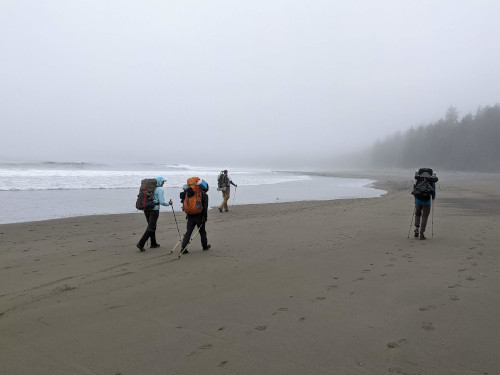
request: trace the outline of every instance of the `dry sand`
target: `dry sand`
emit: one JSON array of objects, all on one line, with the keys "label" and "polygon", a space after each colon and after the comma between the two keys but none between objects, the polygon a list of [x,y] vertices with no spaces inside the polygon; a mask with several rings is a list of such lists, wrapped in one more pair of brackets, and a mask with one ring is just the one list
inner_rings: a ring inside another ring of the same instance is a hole
[{"label": "dry sand", "polygon": [[[207,228],[212,250],[203,252],[197,236],[189,254],[178,259],[177,254],[168,255],[178,236],[173,214],[167,210],[160,215],[158,237],[162,247],[139,253],[135,246],[146,225],[142,214],[95,216],[0,226],[0,374],[106,374],[110,375],[169,374],[500,374],[499,253],[500,182],[497,176],[481,176],[476,179],[441,175],[433,222],[429,220],[426,242],[407,237],[413,210],[410,179],[378,175],[386,182],[377,184],[389,192],[381,198],[236,206],[227,214],[211,210]],[[176,215],[183,231],[186,223],[180,212]]]}]

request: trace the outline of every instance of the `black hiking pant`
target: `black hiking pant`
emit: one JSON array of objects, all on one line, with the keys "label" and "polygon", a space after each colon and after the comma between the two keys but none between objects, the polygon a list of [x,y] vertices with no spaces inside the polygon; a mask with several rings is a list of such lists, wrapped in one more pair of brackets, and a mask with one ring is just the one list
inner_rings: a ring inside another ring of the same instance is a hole
[{"label": "black hiking pant", "polygon": [[420,205],[416,204],[415,207],[415,223],[416,231],[418,231],[419,226],[420,228],[420,234],[423,234],[425,231],[428,219],[429,214],[431,209],[431,205]]},{"label": "black hiking pant", "polygon": [[149,238],[152,246],[156,246],[157,244],[156,237],[155,233],[159,216],[159,210],[154,210],[148,209],[150,210],[144,210],[145,217],[148,224],[147,228],[140,240],[138,244],[142,249]]},{"label": "black hiking pant", "polygon": [[190,240],[193,231],[195,227],[200,227],[199,232],[203,249],[206,249],[208,245],[207,234],[205,228],[205,224],[203,220],[203,216],[200,214],[196,215],[187,215],[187,229],[182,242],[182,249],[184,249],[188,244]]}]

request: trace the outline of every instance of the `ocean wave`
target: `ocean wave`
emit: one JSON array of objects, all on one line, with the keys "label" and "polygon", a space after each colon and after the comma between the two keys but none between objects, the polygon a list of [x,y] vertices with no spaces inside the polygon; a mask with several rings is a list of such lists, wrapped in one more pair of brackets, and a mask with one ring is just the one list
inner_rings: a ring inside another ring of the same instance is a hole
[{"label": "ocean wave", "polygon": [[[138,188],[142,179],[147,178],[153,178],[159,175],[167,179],[166,187],[177,188],[182,188],[188,177],[197,176],[203,179],[215,188],[217,184],[217,177],[220,172],[219,168],[172,164],[150,163],[118,164],[74,163],[43,162],[39,163],[10,163],[10,168],[0,164],[0,191],[29,191],[52,190],[80,190],[85,189],[92,190],[127,189]],[[268,185],[306,180],[312,178],[308,175],[286,172],[278,172],[267,170],[254,170],[241,168],[232,170],[230,175],[235,183],[242,186],[249,186]]]},{"label": "ocean wave", "polygon": [[101,168],[106,166],[106,164],[97,163],[79,162],[64,162],[44,161],[39,162],[9,162],[0,164],[0,170],[2,169],[15,170],[34,169],[50,170],[51,169],[76,169],[78,170],[92,168]]}]

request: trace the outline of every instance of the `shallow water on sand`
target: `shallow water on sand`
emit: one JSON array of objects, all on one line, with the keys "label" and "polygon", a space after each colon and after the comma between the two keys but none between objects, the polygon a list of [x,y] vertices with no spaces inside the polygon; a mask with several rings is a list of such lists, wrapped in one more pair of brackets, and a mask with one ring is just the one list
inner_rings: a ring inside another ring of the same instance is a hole
[{"label": "shallow water on sand", "polygon": [[[0,191],[0,224],[42,220],[85,215],[95,215],[137,212],[135,205],[138,188],[132,189],[121,189],[40,190],[24,191]],[[235,180],[239,188],[232,187],[229,205],[256,204],[310,200],[323,200],[379,197],[386,191],[371,188],[372,180],[315,176],[311,176],[306,179],[295,181],[261,185],[245,185]],[[175,212],[181,210],[179,195],[181,188],[166,186],[165,191],[165,199],[173,199]],[[216,190],[214,181],[209,190],[209,207],[215,207],[221,204],[221,193]],[[171,211],[171,207],[163,207],[160,209]]]}]

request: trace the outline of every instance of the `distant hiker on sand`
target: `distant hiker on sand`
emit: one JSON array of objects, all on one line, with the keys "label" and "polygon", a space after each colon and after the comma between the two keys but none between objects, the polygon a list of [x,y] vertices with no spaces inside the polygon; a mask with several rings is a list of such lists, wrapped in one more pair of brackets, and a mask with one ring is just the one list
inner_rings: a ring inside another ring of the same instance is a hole
[{"label": "distant hiker on sand", "polygon": [[142,252],[146,251],[144,247],[149,238],[151,242],[150,248],[157,248],[161,245],[156,241],[156,237],[155,233],[160,210],[160,205],[167,206],[172,205],[172,200],[166,203],[164,196],[164,191],[163,186],[166,181],[164,177],[159,176],[155,178],[156,182],[156,186],[152,197],[153,198],[154,206],[152,207],[145,207],[144,212],[148,225],[146,230],[141,238],[139,242],[136,246]]},{"label": "distant hiker on sand", "polygon": [[222,191],[223,202],[222,203],[218,208],[220,212],[224,212],[222,211],[228,212],[228,207],[227,203],[230,197],[230,185],[237,187],[237,184],[233,183],[232,179],[228,176],[228,171],[224,169],[219,175],[217,179],[218,181],[218,191]]},{"label": "distant hiker on sand", "polygon": [[415,197],[415,224],[414,237],[416,238],[420,237],[421,240],[426,240],[425,233],[428,217],[431,210],[431,197],[433,201],[436,197],[435,184],[438,180],[431,168],[420,168],[415,174],[416,181],[414,185],[414,189],[412,193]]},{"label": "distant hiker on sand", "polygon": [[187,249],[192,240],[191,236],[195,227],[198,227],[198,231],[200,235],[202,247],[204,251],[209,250],[212,245],[208,244],[206,229],[205,227],[208,219],[208,204],[209,200],[207,192],[209,188],[208,184],[203,180],[198,177],[192,177],[187,179],[187,185],[185,185],[184,191],[180,193],[181,202],[187,219],[187,229],[182,241],[181,254],[186,254],[190,253]]}]

